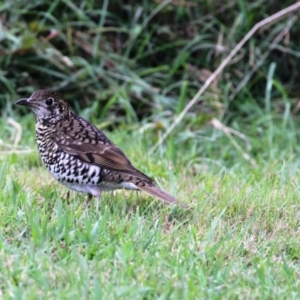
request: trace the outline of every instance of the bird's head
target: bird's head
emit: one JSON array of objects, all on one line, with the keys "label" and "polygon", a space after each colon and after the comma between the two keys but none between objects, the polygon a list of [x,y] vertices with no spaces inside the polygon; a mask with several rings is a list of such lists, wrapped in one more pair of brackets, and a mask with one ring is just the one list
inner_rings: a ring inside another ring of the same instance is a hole
[{"label": "bird's head", "polygon": [[62,119],[67,115],[68,115],[71,110],[69,105],[59,94],[54,91],[50,90],[38,90],[32,94],[29,98],[20,99],[14,104],[20,105],[27,106],[31,109],[35,116],[38,122],[45,122],[54,123]]}]

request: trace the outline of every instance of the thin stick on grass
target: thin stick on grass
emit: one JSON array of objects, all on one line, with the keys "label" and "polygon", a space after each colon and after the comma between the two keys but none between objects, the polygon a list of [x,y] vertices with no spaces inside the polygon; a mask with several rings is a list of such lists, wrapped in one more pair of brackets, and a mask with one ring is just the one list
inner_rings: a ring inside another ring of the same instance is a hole
[{"label": "thin stick on grass", "polygon": [[15,128],[17,132],[16,135],[13,145],[13,149],[15,150],[18,146],[19,143],[21,139],[22,133],[22,128],[20,124],[11,118],[10,117],[7,119],[7,123]]},{"label": "thin stick on grass", "polygon": [[12,148],[12,150],[6,150],[0,151],[0,155],[16,154],[20,154],[29,153],[36,151],[37,150],[27,149],[17,149],[19,148],[18,146],[22,136],[22,128],[20,124],[11,118],[10,117],[7,119],[7,123],[15,128],[17,133],[13,144],[12,145],[10,144],[3,143],[3,140],[0,139],[0,145],[7,148]]},{"label": "thin stick on grass", "polygon": [[35,150],[29,149],[27,150],[14,150],[0,151],[0,155],[18,154],[26,154],[36,152]]},{"label": "thin stick on grass", "polygon": [[237,131],[228,127],[223,124],[218,120],[215,118],[213,118],[210,122],[212,126],[219,130],[223,131],[229,139],[230,141],[236,149],[240,152],[242,156],[245,160],[250,162],[251,166],[256,167],[257,167],[257,164],[253,158],[236,142],[232,135],[236,135],[237,136],[245,141],[248,148],[251,147],[249,142],[247,138],[244,135]]},{"label": "thin stick on grass", "polygon": [[255,24],[254,26],[229,54],[207,80],[197,93],[187,105],[174,121],[171,125],[161,137],[157,143],[149,150],[149,155],[153,154],[157,149],[164,141],[167,137],[180,122],[193,105],[197,102],[199,98],[203,93],[209,86],[217,77],[223,70],[236,54],[251,37],[260,29],[267,25],[271,25],[271,23],[276,21],[281,18],[291,13],[300,8],[300,1],[290,6]]}]

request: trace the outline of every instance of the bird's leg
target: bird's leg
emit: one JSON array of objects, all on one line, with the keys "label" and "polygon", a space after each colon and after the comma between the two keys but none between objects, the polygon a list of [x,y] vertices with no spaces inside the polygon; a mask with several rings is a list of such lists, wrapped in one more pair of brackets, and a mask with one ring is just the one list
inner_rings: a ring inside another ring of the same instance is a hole
[{"label": "bird's leg", "polygon": [[93,194],[88,194],[87,199],[85,202],[85,206],[86,204],[88,206],[90,202],[91,201],[93,196],[91,195]]},{"label": "bird's leg", "polygon": [[70,192],[68,189],[66,197],[67,203],[70,203],[69,199],[70,201]]}]

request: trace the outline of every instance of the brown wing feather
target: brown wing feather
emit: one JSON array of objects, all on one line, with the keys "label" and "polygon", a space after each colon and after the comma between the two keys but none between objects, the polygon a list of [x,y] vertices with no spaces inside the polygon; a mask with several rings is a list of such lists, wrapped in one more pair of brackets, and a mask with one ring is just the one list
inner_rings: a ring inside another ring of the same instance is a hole
[{"label": "brown wing feather", "polygon": [[106,169],[123,173],[143,179],[152,182],[152,180],[147,176],[133,167],[130,161],[125,155],[122,150],[115,145],[99,130],[85,120],[77,116],[73,115],[72,121],[66,120],[62,121],[62,124],[58,124],[56,133],[54,138],[57,145],[64,151],[69,154],[73,155],[81,160],[98,166]]},{"label": "brown wing feather", "polygon": [[125,155],[122,150],[112,143],[103,133],[90,123],[74,114],[69,118],[57,124],[57,129],[54,137],[54,141],[62,150],[71,155],[73,155],[83,161],[112,171],[114,171],[105,175],[105,179],[109,181],[113,181],[116,174],[123,173],[122,180],[133,182],[139,189],[143,190],[149,194],[169,203],[175,203],[176,199],[169,194],[157,188],[149,177],[133,167],[130,161]]}]

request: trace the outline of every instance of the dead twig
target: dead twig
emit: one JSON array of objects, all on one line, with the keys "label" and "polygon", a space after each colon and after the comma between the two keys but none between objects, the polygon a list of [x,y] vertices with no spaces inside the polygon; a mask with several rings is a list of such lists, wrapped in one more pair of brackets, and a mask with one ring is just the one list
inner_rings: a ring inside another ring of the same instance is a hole
[{"label": "dead twig", "polygon": [[225,125],[221,123],[218,119],[214,118],[210,121],[210,124],[217,129],[219,129],[226,133],[229,133],[234,135],[238,137],[244,141],[248,150],[252,149],[251,148],[251,145],[248,139],[245,135],[240,132]]},{"label": "dead twig", "polygon": [[214,127],[219,130],[220,130],[226,134],[230,141],[237,150],[237,151],[241,153],[242,156],[245,160],[250,162],[250,163],[253,167],[257,167],[257,164],[253,158],[239,145],[233,137],[232,135],[235,135],[246,141],[247,147],[250,150],[251,146],[246,136],[239,132],[224,125],[218,120],[215,118],[213,118],[210,123]]},{"label": "dead twig", "polygon": [[22,129],[21,125],[11,118],[10,117],[7,119],[7,123],[12,126],[17,130],[16,136],[13,144],[13,149],[16,149],[17,148],[19,143],[21,139],[22,133]]},{"label": "dead twig", "polygon": [[27,150],[14,150],[0,151],[0,155],[16,154],[20,154],[29,153],[36,152],[36,150],[29,149]]}]

